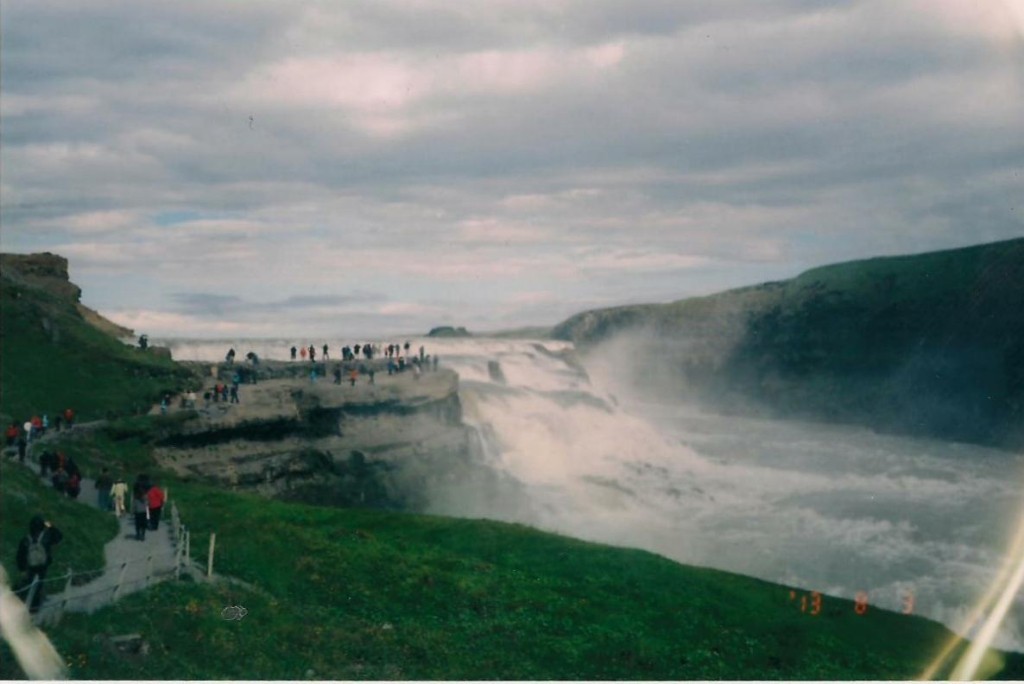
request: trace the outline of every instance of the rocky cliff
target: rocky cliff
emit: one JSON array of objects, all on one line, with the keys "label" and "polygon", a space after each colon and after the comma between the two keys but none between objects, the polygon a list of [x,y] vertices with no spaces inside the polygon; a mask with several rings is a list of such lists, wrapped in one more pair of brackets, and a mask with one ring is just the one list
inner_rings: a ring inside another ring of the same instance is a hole
[{"label": "rocky cliff", "polygon": [[133,331],[110,321],[97,312],[81,303],[81,289],[69,280],[68,260],[61,256],[47,252],[30,254],[0,254],[0,273],[8,286],[23,287],[43,292],[61,301],[73,304],[82,318],[95,327],[115,338],[133,337]]},{"label": "rocky cliff", "polygon": [[[258,367],[258,383],[240,385],[239,404],[205,401],[200,391],[196,415],[159,441],[155,454],[159,463],[182,476],[197,478],[235,490],[245,490],[277,498],[330,505],[429,510],[441,492],[456,480],[485,482],[497,476],[476,464],[477,436],[462,423],[457,374],[445,369],[425,373],[417,380],[410,371],[392,376],[377,372],[372,385],[367,374],[361,374],[353,387],[346,372],[344,382],[336,385],[331,378],[309,379],[310,363],[262,362]],[[248,378],[252,366],[198,365],[207,376],[207,388],[242,369]]]},{"label": "rocky cliff", "polygon": [[629,306],[581,313],[555,327],[553,337],[570,340],[591,353],[610,350],[638,390],[674,401],[691,399],[721,411],[858,423],[885,430],[1013,448],[1024,447],[1024,255],[1024,238],[967,248],[909,256],[872,259],[816,268],[795,278],[662,305]]}]

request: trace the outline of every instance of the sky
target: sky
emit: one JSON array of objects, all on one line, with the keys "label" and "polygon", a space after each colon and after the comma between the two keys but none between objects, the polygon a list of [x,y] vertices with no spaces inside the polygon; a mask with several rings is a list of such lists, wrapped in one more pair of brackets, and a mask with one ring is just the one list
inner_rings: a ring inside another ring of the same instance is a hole
[{"label": "sky", "polygon": [[813,266],[866,257],[949,248],[1024,236],[1024,0],[868,0],[856,2],[796,0],[348,0],[344,2],[3,0],[0,11],[0,247],[5,252],[53,252],[69,258],[71,279],[83,288],[83,302],[117,322],[156,337],[353,336],[422,333],[439,324],[479,331],[554,324],[579,311],[618,304],[668,301],[791,276]]}]

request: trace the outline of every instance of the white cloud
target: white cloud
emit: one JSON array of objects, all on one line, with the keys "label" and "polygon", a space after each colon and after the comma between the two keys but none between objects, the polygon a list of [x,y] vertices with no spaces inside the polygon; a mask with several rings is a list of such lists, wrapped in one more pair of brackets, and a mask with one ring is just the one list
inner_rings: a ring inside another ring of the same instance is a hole
[{"label": "white cloud", "polygon": [[[170,308],[165,292],[203,291],[280,300],[357,281],[399,303],[412,291],[417,302],[492,301],[519,303],[524,325],[528,315],[643,297],[662,301],[850,258],[948,247],[1021,235],[1019,161],[1024,153],[1020,3],[958,0],[875,0],[818,7],[795,1],[719,3],[501,2],[482,6],[444,1],[323,3],[284,8],[273,3],[160,5],[97,4],[70,13],[64,0],[5,5],[1,208],[4,250],[60,251],[70,257],[86,296],[140,310]],[[108,26],[130,24],[139,31],[111,37]],[[556,301],[530,299],[550,291]]]}]

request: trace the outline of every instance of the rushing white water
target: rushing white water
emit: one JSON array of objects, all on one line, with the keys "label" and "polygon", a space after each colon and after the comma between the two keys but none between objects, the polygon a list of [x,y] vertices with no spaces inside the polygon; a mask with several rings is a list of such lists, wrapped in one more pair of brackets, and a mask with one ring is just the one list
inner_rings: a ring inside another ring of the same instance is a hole
[{"label": "rushing white water", "polygon": [[[907,609],[912,595],[913,611],[957,629],[1004,562],[1005,548],[1020,519],[1024,457],[974,446],[875,434],[866,428],[714,416],[693,408],[623,401],[614,363],[589,365],[585,376],[555,353],[570,347],[564,343],[472,339],[410,339],[413,352],[421,345],[458,373],[465,420],[482,434],[488,464],[524,484],[522,500],[502,511],[476,497],[435,502],[436,511],[525,522],[577,537],[647,549],[686,563],[723,569],[851,599],[863,591],[870,604],[895,610]],[[217,360],[233,345],[241,357],[251,349],[264,358],[286,359],[291,340],[170,342],[175,359]],[[1018,596],[999,632],[996,647],[1024,651],[1024,601]],[[487,361],[500,363],[506,383],[492,381]]]}]

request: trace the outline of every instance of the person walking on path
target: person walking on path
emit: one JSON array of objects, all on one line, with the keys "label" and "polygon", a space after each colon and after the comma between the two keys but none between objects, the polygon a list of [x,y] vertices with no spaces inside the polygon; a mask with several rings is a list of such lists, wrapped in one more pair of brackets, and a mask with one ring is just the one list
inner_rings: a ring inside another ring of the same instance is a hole
[{"label": "person walking on path", "polygon": [[162,490],[155,485],[151,486],[146,494],[149,511],[149,524],[148,526],[150,530],[157,530],[160,522],[162,508],[165,501],[165,496]]},{"label": "person walking on path", "polygon": [[58,467],[51,479],[54,489],[61,494],[65,494],[66,492],[69,476],[66,470],[62,467]]},{"label": "person walking on path", "polygon": [[329,346],[325,343],[322,348],[322,360],[326,362],[329,358]]},{"label": "person walking on path", "polygon": [[354,368],[352,368],[349,373],[349,377],[350,381],[352,387],[354,387],[356,383],[358,375],[358,371]]},{"label": "person walking on path", "polygon": [[18,456],[19,463],[24,463],[26,458],[27,450],[27,443],[25,438],[23,435],[19,435],[16,440]]},{"label": "person walking on path", "polygon": [[136,484],[133,496],[132,509],[134,514],[135,528],[135,538],[139,541],[144,541],[149,518],[149,508],[145,489],[142,485]]},{"label": "person walking on path", "polygon": [[230,403],[236,404],[240,403],[238,392],[238,384],[232,384],[230,388]]},{"label": "person walking on path", "polygon": [[110,489],[110,495],[113,501],[115,514],[119,517],[123,516],[126,511],[125,503],[128,492],[128,486],[122,477],[118,477]]},{"label": "person walking on path", "polygon": [[111,510],[111,493],[114,482],[108,471],[108,468],[104,467],[100,476],[95,479],[95,487],[97,491],[99,508],[103,511],[107,511]]},{"label": "person walking on path", "polygon": [[297,350],[297,348],[293,345],[290,350],[290,354],[291,358],[292,361],[296,360]]},{"label": "person walking on path", "polygon": [[9,447],[14,446],[16,440],[20,434],[20,429],[16,422],[12,422],[6,429],[5,433],[6,441],[6,446]]},{"label": "person walking on path", "polygon": [[64,420],[69,430],[73,428],[74,421],[75,417],[75,413],[73,409],[67,408],[64,412]]},{"label": "person walking on path", "polygon": [[52,562],[52,547],[59,543],[63,537],[62,533],[41,515],[37,514],[30,520],[28,535],[22,539],[18,546],[16,559],[17,567],[26,574],[24,586],[29,587],[34,580],[38,579],[39,583],[29,609],[32,613],[37,611],[42,602],[43,596],[43,584],[49,567]]},{"label": "person walking on path", "polygon": [[79,472],[73,471],[69,476],[66,488],[66,494],[72,499],[76,499],[80,493],[81,489],[81,476]]}]

